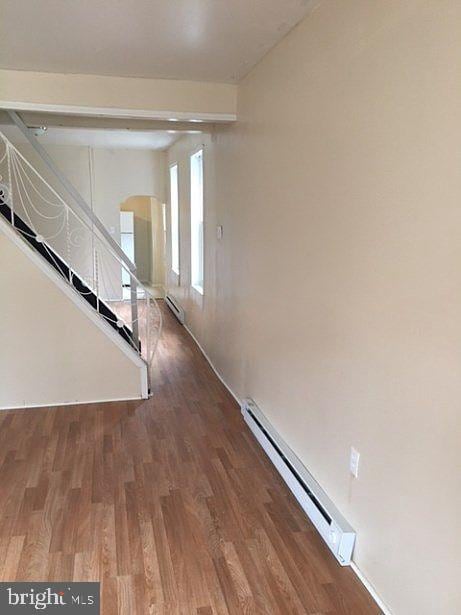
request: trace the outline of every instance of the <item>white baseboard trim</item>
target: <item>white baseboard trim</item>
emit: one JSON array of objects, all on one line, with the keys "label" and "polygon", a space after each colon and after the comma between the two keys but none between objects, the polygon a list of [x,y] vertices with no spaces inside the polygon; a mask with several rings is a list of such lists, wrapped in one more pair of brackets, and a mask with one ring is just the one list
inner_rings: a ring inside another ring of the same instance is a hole
[{"label": "white baseboard trim", "polygon": [[77,406],[82,405],[120,402],[131,401],[140,401],[148,398],[143,397],[128,397],[124,398],[110,398],[97,400],[77,401],[56,402],[39,404],[4,406],[0,406],[0,411],[30,410],[42,408],[57,408],[63,406]]},{"label": "white baseboard trim", "polygon": [[[351,562],[350,566],[358,578],[364,586],[382,612],[383,615],[393,615],[389,609],[378,594],[373,586],[363,574],[355,562]],[[229,392],[238,404],[241,406],[241,401],[238,397],[228,385],[215,367],[199,342],[187,325],[184,325],[184,327],[199,349],[220,381]]]},{"label": "white baseboard trim", "polygon": [[352,562],[350,566],[358,578],[364,586],[375,601],[378,606],[381,610],[383,615],[392,615],[391,611],[378,594],[373,586],[364,575],[360,569],[355,562]]},{"label": "white baseboard trim", "polygon": [[221,375],[215,367],[212,362],[197,339],[188,327],[187,325],[183,325],[185,329],[191,337],[209,364],[215,374],[237,403],[239,406],[239,410],[241,405],[241,401],[231,388],[230,388]]}]

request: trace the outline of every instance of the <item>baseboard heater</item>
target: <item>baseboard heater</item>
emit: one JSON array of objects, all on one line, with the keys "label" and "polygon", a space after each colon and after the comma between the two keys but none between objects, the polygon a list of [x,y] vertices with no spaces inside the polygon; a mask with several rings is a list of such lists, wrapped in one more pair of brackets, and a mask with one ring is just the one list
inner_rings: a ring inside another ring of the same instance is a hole
[{"label": "baseboard heater", "polygon": [[174,298],[167,294],[165,298],[165,302],[181,324],[185,324],[185,313],[183,308],[178,304]]},{"label": "baseboard heater", "polygon": [[350,565],[356,536],[354,531],[312,476],[296,456],[280,437],[256,405],[252,399],[244,399],[241,408],[244,419],[260,444],[267,454],[310,519],[336,558],[342,566]]}]

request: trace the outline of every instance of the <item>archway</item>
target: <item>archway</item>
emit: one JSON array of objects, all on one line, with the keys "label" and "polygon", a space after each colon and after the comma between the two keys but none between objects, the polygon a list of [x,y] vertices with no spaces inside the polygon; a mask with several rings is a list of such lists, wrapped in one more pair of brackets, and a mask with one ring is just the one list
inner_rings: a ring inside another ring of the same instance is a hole
[{"label": "archway", "polygon": [[165,206],[160,200],[153,196],[141,195],[135,195],[126,199],[120,206],[120,212],[131,212],[133,216],[134,254],[134,261],[137,267],[137,275],[140,281],[149,288],[155,297],[163,297],[165,284],[165,236],[166,232],[165,225]]}]

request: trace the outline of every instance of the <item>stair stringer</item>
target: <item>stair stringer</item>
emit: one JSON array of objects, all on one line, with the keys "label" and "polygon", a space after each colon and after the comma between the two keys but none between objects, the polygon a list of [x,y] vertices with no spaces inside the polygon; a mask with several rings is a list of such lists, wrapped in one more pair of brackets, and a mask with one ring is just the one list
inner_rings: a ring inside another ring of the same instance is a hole
[{"label": "stair stringer", "polygon": [[[79,311],[97,327],[139,370],[139,395],[131,399],[141,398],[148,399],[148,369],[147,365],[134,349],[99,315],[39,254],[35,252],[21,236],[0,215],[0,233],[7,237],[25,256],[77,307]],[[112,399],[96,399],[90,401],[117,401],[117,397]],[[89,403],[89,399],[81,402],[73,401],[68,403]],[[50,404],[28,404],[28,406],[43,405],[52,405]],[[1,303],[0,305],[0,319],[1,317]]]}]

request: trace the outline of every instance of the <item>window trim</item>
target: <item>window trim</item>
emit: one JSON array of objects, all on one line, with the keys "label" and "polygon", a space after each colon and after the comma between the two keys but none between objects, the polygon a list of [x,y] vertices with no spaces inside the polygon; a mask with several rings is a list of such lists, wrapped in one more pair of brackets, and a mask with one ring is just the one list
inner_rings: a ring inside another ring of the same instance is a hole
[{"label": "window trim", "polygon": [[[190,193],[189,197],[190,213],[190,287],[203,299],[205,288],[205,147],[203,143],[189,153],[189,179]],[[201,152],[202,166],[202,237],[202,285],[193,283],[193,269],[192,264],[193,260],[192,249],[193,251],[192,228],[192,159]]]}]

